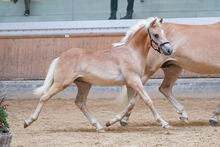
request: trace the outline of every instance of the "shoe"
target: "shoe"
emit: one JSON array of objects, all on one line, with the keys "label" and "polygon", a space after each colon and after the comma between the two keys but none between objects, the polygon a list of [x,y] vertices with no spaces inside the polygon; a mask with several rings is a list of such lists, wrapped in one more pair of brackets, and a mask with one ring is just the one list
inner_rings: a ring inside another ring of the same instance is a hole
[{"label": "shoe", "polygon": [[132,19],[132,16],[133,12],[127,12],[126,16],[125,16],[119,19]]},{"label": "shoe", "polygon": [[14,3],[17,3],[18,0],[13,0]]},{"label": "shoe", "polygon": [[29,16],[30,14],[30,10],[25,10],[24,16]]},{"label": "shoe", "polygon": [[118,19],[116,17],[116,13],[112,13],[108,19],[109,20],[113,20]]}]

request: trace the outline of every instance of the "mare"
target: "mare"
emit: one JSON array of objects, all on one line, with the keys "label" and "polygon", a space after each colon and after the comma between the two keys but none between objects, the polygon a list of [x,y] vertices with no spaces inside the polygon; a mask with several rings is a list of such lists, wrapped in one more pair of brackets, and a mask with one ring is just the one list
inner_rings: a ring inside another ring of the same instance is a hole
[{"label": "mare", "polygon": [[[150,50],[146,61],[145,68],[145,72],[142,80],[145,84],[150,78],[158,69],[162,68],[165,76],[163,81],[160,87],[159,86],[159,91],[166,97],[177,110],[177,112],[181,115],[180,119],[185,122],[188,122],[188,117],[186,112],[184,108],[177,100],[172,93],[172,89],[175,82],[183,69],[193,72],[201,74],[215,74],[220,73],[220,22],[208,25],[188,25],[169,23],[163,23],[163,28],[165,32],[166,36],[170,43],[173,48],[174,52],[171,56],[162,56],[156,52]],[[210,125],[216,125],[218,121],[218,115],[220,115],[220,103],[213,112],[214,116],[210,118]],[[126,102],[127,97],[125,92],[127,88],[123,87],[119,98],[125,100],[120,100]],[[120,122],[123,126],[127,124],[131,111],[123,118]],[[117,43],[112,46],[118,46],[122,44]]]},{"label": "mare", "polygon": [[[70,49],[63,53],[57,58],[53,60],[50,66],[45,80],[43,85],[35,90],[35,94],[39,95],[40,99],[37,107],[31,117],[24,122],[24,128],[30,126],[33,122],[37,120],[44,104],[53,96],[67,87],[74,83],[76,84],[78,91],[75,101],[75,103],[88,119],[91,124],[95,126],[98,132],[103,132],[104,130],[102,126],[88,110],[86,106],[86,99],[92,84],[102,85],[102,86],[125,85],[127,86],[129,99],[133,100],[135,93],[137,92],[144,101],[150,108],[155,117],[155,119],[161,123],[163,127],[169,127],[168,123],[162,119],[156,110],[150,98],[144,88],[141,80],[145,70],[145,65],[148,53],[152,43],[158,47],[156,49],[166,55],[170,55],[172,53],[172,49],[169,43],[162,28],[162,19],[154,18],[149,18],[138,23],[129,29],[124,39],[124,45],[110,49],[102,50],[97,50],[74,48]],[[121,120],[127,114],[124,112],[106,123],[107,127]],[[126,111],[132,109],[134,103],[132,100],[126,109]]]}]

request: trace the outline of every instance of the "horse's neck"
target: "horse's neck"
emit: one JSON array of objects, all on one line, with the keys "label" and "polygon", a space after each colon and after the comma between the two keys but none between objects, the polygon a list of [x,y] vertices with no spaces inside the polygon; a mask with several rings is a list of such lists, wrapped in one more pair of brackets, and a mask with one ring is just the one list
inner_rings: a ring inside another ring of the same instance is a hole
[{"label": "horse's neck", "polygon": [[137,52],[139,52],[141,55],[146,56],[147,56],[148,51],[150,47],[148,43],[145,43],[149,41],[148,34],[146,30],[145,26],[141,28],[136,32],[135,33],[128,41],[127,44],[133,49]]}]

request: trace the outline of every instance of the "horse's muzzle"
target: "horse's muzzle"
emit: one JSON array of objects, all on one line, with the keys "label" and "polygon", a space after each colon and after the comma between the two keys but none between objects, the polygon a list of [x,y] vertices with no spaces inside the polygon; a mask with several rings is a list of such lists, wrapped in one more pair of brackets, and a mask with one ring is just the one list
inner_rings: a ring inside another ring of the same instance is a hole
[{"label": "horse's muzzle", "polygon": [[167,47],[166,45],[164,46],[162,46],[161,49],[163,54],[166,55],[171,55],[173,53],[173,49],[171,47]]}]

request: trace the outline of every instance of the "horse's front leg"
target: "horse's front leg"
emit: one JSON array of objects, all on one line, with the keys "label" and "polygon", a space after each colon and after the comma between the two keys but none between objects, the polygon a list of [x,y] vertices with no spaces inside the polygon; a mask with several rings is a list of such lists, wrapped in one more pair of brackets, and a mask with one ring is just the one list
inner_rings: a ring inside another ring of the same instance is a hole
[{"label": "horse's front leg", "polygon": [[213,117],[210,118],[209,121],[212,126],[217,126],[218,124],[219,117],[220,113],[220,104],[214,109],[213,114],[214,114]]},{"label": "horse's front leg", "polygon": [[120,125],[122,126],[126,126],[128,123],[129,117],[130,119],[131,111],[133,110],[130,110],[127,114],[127,116],[126,114],[122,120],[120,120]]},{"label": "horse's front leg", "polygon": [[[132,108],[124,117],[120,122],[120,123],[122,126],[126,126],[128,123],[129,118],[131,114]],[[126,86],[123,86],[122,91],[120,92],[124,93],[119,95],[124,97],[122,98],[124,99],[128,99],[127,94],[126,95],[124,91],[127,91]],[[150,75],[149,77],[149,74],[146,74],[146,75],[142,77],[142,83],[146,83],[149,79]],[[138,99],[136,97],[140,96],[136,93],[135,98]]]},{"label": "horse's front leg", "polygon": [[171,66],[166,68],[162,68],[165,76],[163,81],[159,89],[159,90],[170,102],[177,110],[177,113],[181,114],[180,120],[181,120],[186,123],[188,122],[188,117],[186,112],[184,108],[177,100],[174,96],[172,92],[172,89],[174,84],[182,71],[182,67],[181,69],[180,67],[175,65],[171,65]]},{"label": "horse's front leg", "polygon": [[152,112],[156,120],[160,122],[163,128],[168,128],[170,127],[168,123],[165,121],[164,121],[155,108],[151,99],[147,93],[144,89],[142,82],[139,76],[137,75],[131,75],[133,74],[130,75],[126,78],[127,82],[127,84],[135,90],[140,96],[144,101],[146,105],[147,104],[150,108],[150,109]]},{"label": "horse's front leg", "polygon": [[131,110],[132,110],[135,104],[135,102],[134,95],[135,97],[135,92],[132,88],[128,87],[127,88],[127,94],[129,101],[127,106],[121,114],[117,115],[112,119],[107,122],[106,125],[107,127],[114,124],[115,123],[121,120],[122,120],[123,117],[129,115]]},{"label": "horse's front leg", "polygon": [[[131,114],[132,108],[124,117],[120,122],[120,123],[122,126],[126,126],[128,123],[129,118]],[[147,82],[149,80],[150,74],[147,74],[142,77],[142,82],[143,84]],[[123,96],[124,100],[125,98],[126,100],[127,96],[126,94],[121,94],[119,95]],[[123,88],[122,92],[126,91],[127,90],[125,86],[123,86]],[[135,98],[139,96],[136,92]]]}]

